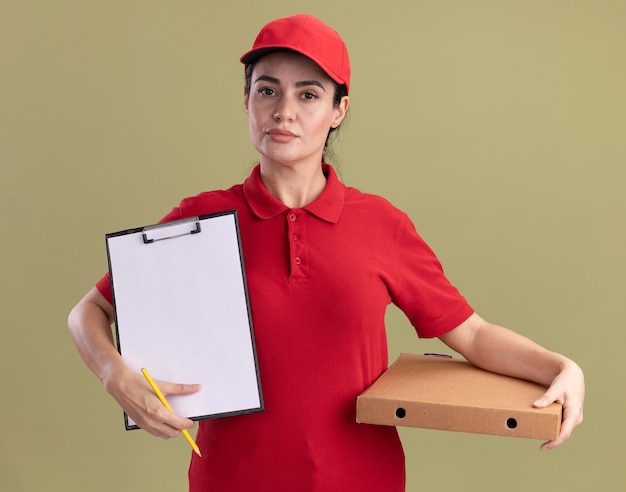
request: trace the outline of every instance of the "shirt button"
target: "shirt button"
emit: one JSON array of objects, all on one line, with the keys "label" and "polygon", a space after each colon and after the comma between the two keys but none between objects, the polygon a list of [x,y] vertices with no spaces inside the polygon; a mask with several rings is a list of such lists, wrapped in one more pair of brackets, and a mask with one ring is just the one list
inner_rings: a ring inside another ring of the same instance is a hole
[{"label": "shirt button", "polygon": [[302,261],[300,257],[296,257],[295,256],[294,261],[297,265],[300,265]]},{"label": "shirt button", "polygon": [[293,222],[296,221],[297,217],[295,214],[291,213],[289,216],[289,220]]},{"label": "shirt button", "polygon": [[293,241],[297,241],[298,240],[298,236],[296,235],[292,235],[292,239]]}]

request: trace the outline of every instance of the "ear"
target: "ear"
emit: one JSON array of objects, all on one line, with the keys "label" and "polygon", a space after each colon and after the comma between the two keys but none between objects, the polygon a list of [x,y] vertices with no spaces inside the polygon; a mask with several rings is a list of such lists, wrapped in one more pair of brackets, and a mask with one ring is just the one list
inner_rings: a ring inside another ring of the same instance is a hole
[{"label": "ear", "polygon": [[335,116],[331,124],[331,128],[337,128],[341,123],[345,117],[350,103],[349,96],[343,96],[338,106],[334,107]]},{"label": "ear", "polygon": [[249,95],[245,90],[245,86],[244,88],[244,107],[247,114],[249,107]]}]

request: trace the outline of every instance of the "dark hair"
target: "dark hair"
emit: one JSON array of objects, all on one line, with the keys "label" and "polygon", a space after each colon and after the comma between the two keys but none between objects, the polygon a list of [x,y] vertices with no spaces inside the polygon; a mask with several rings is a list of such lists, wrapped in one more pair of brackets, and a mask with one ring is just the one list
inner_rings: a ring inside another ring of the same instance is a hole
[{"label": "dark hair", "polygon": [[[347,85],[343,84],[339,84],[331,80],[334,87],[333,106],[335,107],[339,106],[343,97],[348,95]],[[258,59],[245,66],[245,82],[244,89],[245,95],[249,95],[252,81],[252,75],[255,64],[258,60]],[[326,138],[324,149],[323,160],[324,162],[328,162],[328,158],[335,157],[329,146],[331,134],[335,133],[340,128],[341,124],[338,126],[333,128],[331,127]],[[337,136],[333,135],[333,141]]]}]

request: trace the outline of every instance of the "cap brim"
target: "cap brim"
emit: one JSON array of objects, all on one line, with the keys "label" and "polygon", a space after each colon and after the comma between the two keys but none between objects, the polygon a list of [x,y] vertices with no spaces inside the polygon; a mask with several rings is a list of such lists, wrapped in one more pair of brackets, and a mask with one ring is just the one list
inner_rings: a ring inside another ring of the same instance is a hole
[{"label": "cap brim", "polygon": [[255,61],[261,57],[272,52],[279,51],[289,51],[299,53],[298,51],[291,48],[280,46],[274,46],[270,47],[267,47],[255,49],[248,52],[241,56],[240,62],[247,65]]},{"label": "cap brim", "polygon": [[263,56],[270,53],[280,51],[286,51],[299,54],[308,58],[314,62],[333,80],[338,84],[347,85],[344,81],[335,76],[332,72],[319,62],[308,55],[290,47],[278,46],[272,46],[270,47],[265,47],[252,50],[241,56],[240,62],[247,66],[249,64],[254,62]]}]

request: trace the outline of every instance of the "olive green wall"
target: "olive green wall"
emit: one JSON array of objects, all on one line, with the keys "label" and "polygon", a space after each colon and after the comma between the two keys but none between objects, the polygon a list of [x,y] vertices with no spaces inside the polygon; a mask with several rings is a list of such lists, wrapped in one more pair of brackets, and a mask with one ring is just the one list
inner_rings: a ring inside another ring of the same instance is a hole
[{"label": "olive green wall", "polygon": [[[272,18],[305,11],[318,15],[341,32],[350,49],[353,66],[352,114],[335,146],[344,182],[384,196],[409,213],[443,262],[449,276],[484,317],[510,327],[577,360],[586,369],[588,388],[586,422],[561,449],[540,454],[538,441],[419,430],[401,430],[407,453],[408,490],[593,490],[604,480],[603,490],[626,490],[622,449],[626,400],[623,383],[625,263],[626,2],[605,0],[479,1],[267,1],[0,0],[0,189],[2,340],[0,344],[1,410],[0,489],[10,491],[88,491],[185,490],[189,448],[183,439],[163,441],[140,432],[124,432],[121,412],[81,362],[66,330],[66,314],[106,268],[104,233],[155,222],[184,196],[242,181],[255,161],[242,104],[242,70],[237,57],[248,49],[259,27]],[[438,341],[418,341],[407,321],[393,307],[389,313],[390,354],[444,349]]]}]

